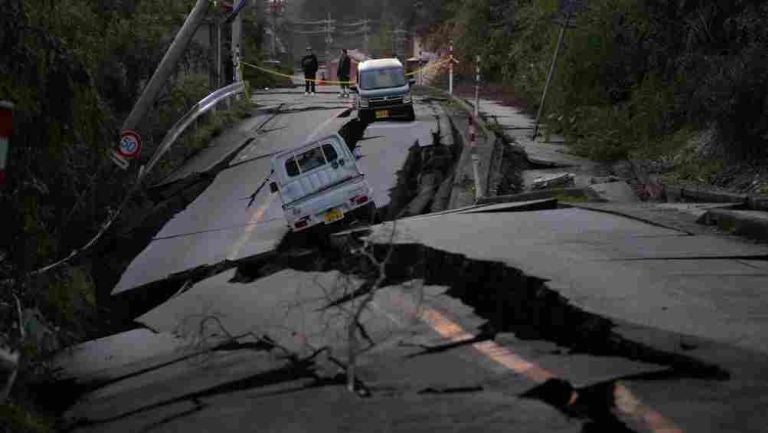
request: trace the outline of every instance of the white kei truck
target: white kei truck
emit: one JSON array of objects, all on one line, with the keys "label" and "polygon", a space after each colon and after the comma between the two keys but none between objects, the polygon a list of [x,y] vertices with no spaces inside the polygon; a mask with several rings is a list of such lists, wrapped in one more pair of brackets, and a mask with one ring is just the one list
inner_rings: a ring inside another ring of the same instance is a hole
[{"label": "white kei truck", "polygon": [[295,232],[303,231],[320,224],[327,225],[343,221],[350,222],[357,219],[366,222],[371,220],[376,208],[372,197],[373,191],[356,164],[356,158],[343,138],[338,133],[305,144],[299,147],[281,152],[272,157],[272,180],[269,191],[280,195],[286,221],[291,230]]}]

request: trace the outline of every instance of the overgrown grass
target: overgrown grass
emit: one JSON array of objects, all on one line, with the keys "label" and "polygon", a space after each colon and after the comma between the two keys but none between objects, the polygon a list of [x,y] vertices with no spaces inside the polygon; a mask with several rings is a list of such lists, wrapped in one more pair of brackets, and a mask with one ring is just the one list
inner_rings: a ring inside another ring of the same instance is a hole
[{"label": "overgrown grass", "polygon": [[[752,158],[768,155],[768,121],[762,113],[768,95],[768,57],[761,47],[768,33],[764,23],[768,16],[768,4],[759,2],[666,2],[651,0],[583,0],[573,20],[573,28],[568,29],[544,111],[546,132],[565,135],[581,154],[598,160],[612,160],[641,155],[648,157],[673,153],[680,149],[690,131],[714,126],[727,153],[736,158]],[[473,57],[478,54],[482,55],[485,79],[503,83],[514,91],[531,111],[537,109],[560,29],[554,20],[563,18],[560,1],[447,0],[444,9],[452,19],[434,31],[433,44],[444,48],[447,38],[455,40],[459,58],[464,60],[458,72],[465,77],[473,75]],[[697,174],[681,168],[681,176],[707,177],[706,173]]]},{"label": "overgrown grass", "polygon": [[260,63],[259,66],[274,71],[276,74],[272,74],[247,66],[243,66],[243,79],[248,82],[252,89],[276,88],[281,87],[293,87],[293,83],[291,79],[277,74],[281,74],[291,76],[295,73],[288,65],[273,65]]},{"label": "overgrown grass", "polygon": [[188,129],[160,162],[157,171],[152,178],[157,182],[177,169],[185,162],[210,145],[215,138],[222,134],[225,130],[239,121],[248,117],[252,114],[253,103],[244,98],[238,101],[233,102],[229,109],[221,109],[215,112],[210,112],[198,119],[196,126],[190,126]]},{"label": "overgrown grass", "polygon": [[7,433],[50,433],[54,431],[52,421],[40,415],[31,412],[25,408],[15,404],[12,403],[0,405],[0,432]]},{"label": "overgrown grass", "polygon": [[[10,400],[17,404],[2,407],[2,431],[37,431],[24,410],[28,402],[14,399],[25,392],[25,386],[45,378],[46,362],[53,351],[87,338],[99,324],[91,261],[88,252],[51,271],[32,276],[30,272],[61,259],[93,237],[136,179],[136,170],[125,172],[115,168],[109,158],[121,123],[155,69],[194,0],[96,2],[83,0],[6,0],[0,18],[0,98],[15,103],[14,134],[11,141],[8,165],[8,182],[0,191],[0,306],[0,341],[22,352],[22,370]],[[175,77],[169,81],[140,130],[144,139],[143,157],[150,155],[170,126],[210,90],[207,76],[193,73],[208,64],[208,57],[194,42],[182,58]],[[238,106],[232,112],[220,113],[200,123],[200,128],[182,139],[181,152],[168,160],[167,169],[171,170],[208,143],[247,108]],[[23,312],[23,325],[28,332],[23,343],[18,330],[17,298]],[[51,394],[40,399],[56,399]]]}]

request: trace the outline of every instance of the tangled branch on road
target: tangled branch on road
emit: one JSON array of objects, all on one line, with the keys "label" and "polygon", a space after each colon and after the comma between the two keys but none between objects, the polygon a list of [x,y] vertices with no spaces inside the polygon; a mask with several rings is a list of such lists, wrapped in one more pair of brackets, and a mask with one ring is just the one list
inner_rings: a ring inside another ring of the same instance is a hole
[{"label": "tangled branch on road", "polygon": [[[353,234],[347,235],[342,242],[346,262],[345,273],[340,275],[333,287],[327,287],[318,283],[327,299],[325,310],[337,315],[341,320],[346,341],[346,361],[344,367],[346,371],[346,387],[351,392],[361,393],[357,370],[360,356],[372,350],[386,338],[369,331],[363,317],[372,311],[377,294],[394,282],[390,274],[397,232],[397,221],[392,223],[386,239],[378,240],[371,236],[360,239]],[[358,275],[363,277],[362,283],[355,279]],[[417,297],[420,303],[423,299],[423,295]]]}]

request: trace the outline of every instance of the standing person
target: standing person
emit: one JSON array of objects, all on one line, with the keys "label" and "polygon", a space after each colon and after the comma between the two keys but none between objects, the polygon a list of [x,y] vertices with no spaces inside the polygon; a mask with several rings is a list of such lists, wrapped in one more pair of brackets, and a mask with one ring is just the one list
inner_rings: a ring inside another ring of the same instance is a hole
[{"label": "standing person", "polygon": [[307,54],[302,58],[301,63],[305,78],[305,96],[310,94],[315,95],[316,89],[316,75],[319,68],[318,60],[311,47],[307,47],[306,52]]},{"label": "standing person", "polygon": [[342,49],[338,64],[337,76],[340,83],[341,89],[339,97],[349,97],[349,85],[351,66],[351,60],[348,54],[347,49]]}]

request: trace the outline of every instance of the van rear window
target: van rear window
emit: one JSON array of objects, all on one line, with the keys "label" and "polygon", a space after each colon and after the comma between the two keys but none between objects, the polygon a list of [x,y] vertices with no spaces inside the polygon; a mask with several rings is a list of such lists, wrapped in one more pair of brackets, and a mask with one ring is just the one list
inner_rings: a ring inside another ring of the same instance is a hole
[{"label": "van rear window", "polygon": [[300,154],[294,156],[285,161],[285,168],[289,177],[295,177],[302,173],[313,170],[338,159],[338,154],[332,145],[328,143],[320,147],[313,148]]}]

